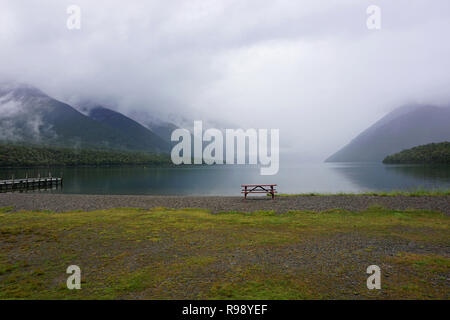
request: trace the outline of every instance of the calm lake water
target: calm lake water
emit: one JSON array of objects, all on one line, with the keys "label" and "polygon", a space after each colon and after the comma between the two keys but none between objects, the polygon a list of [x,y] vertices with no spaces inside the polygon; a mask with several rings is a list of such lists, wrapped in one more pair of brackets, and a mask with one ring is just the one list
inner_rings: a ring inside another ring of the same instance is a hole
[{"label": "calm lake water", "polygon": [[302,164],[280,168],[279,173],[273,176],[260,176],[258,168],[249,166],[201,166],[162,168],[128,167],[94,168],[62,168],[40,169],[0,169],[0,179],[10,179],[12,174],[17,178],[25,177],[28,172],[28,177],[36,177],[39,173],[45,177],[50,170],[53,176],[62,176],[64,180],[63,188],[58,190],[34,191],[27,192],[46,192],[76,194],[141,194],[164,195],[240,195],[240,184],[269,183],[276,183],[280,193],[295,193],[318,192],[324,193],[380,191],[430,189],[450,189],[450,166],[440,166],[430,167],[414,165],[385,165],[377,163],[320,163],[318,164]]}]

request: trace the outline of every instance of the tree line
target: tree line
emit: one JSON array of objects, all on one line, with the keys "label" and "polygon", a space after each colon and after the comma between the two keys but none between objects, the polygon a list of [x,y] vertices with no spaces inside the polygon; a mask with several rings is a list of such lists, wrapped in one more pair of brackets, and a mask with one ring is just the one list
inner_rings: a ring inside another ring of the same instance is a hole
[{"label": "tree line", "polygon": [[159,154],[140,152],[130,152],[103,150],[79,149],[63,148],[47,146],[19,145],[15,144],[0,144],[0,167],[26,167],[49,166],[99,166],[132,165],[165,166],[171,164],[170,156],[166,154]]}]

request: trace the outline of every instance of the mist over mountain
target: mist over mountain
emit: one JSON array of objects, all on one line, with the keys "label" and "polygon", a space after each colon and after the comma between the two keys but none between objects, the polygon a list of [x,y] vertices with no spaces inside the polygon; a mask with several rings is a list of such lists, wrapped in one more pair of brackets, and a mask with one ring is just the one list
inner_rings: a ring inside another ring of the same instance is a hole
[{"label": "mist over mountain", "polygon": [[[188,120],[180,115],[178,124],[160,119],[149,112],[140,111],[130,112],[128,116],[99,104],[87,103],[76,105],[77,109],[50,96],[34,86],[14,83],[2,83],[0,87],[0,141],[4,142],[40,144],[73,148],[86,148],[154,152],[169,152],[174,142],[170,141],[172,131],[180,127],[192,130],[193,120]],[[420,145],[450,140],[450,108],[416,104],[403,106],[392,111],[360,134],[347,145],[327,159],[326,162],[381,162],[387,155]],[[203,126],[204,130],[211,127],[222,128],[226,125],[204,121]],[[234,128],[229,123],[228,128]]]},{"label": "mist over mountain", "polygon": [[172,132],[176,129],[182,127],[182,125],[174,123],[170,121],[163,120],[159,117],[153,115],[149,112],[132,110],[131,112],[127,113],[127,116],[140,124],[150,130],[161,138],[167,143],[172,144],[171,137]]},{"label": "mist over mountain", "polygon": [[169,146],[165,141],[151,131],[132,120],[116,112],[106,109],[96,109],[90,117],[80,112],[71,106],[49,96],[38,89],[29,85],[8,83],[0,85],[0,140],[4,142],[19,142],[77,148],[87,148],[155,152],[168,152]]},{"label": "mist over mountain", "polygon": [[[127,138],[134,141],[135,145],[139,145],[139,148],[145,150],[150,150],[155,148],[161,151],[170,152],[169,147],[168,140],[163,138],[156,133],[128,117],[111,109],[100,106],[95,107],[90,109],[88,113],[89,117],[113,129],[118,133]],[[170,142],[170,135],[169,140]]]},{"label": "mist over mountain", "polygon": [[436,142],[450,141],[450,108],[446,107],[438,107],[430,105],[408,105],[396,109],[378,121],[360,134],[348,144],[327,159],[326,162],[376,162],[381,161],[388,155],[410,148],[420,145]]}]

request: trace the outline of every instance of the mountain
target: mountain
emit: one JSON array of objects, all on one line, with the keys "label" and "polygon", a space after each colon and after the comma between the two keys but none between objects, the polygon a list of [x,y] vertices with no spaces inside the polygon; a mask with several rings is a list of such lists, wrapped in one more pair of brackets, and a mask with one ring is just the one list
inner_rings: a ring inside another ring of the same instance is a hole
[{"label": "mountain", "polygon": [[[119,128],[112,126],[113,120],[110,124],[106,121],[102,122],[91,118],[81,113],[68,104],[58,101],[32,86],[19,84],[1,84],[0,89],[0,140],[4,142],[22,142],[36,144],[69,147],[135,151],[158,152],[165,152],[169,148],[167,144],[149,130],[140,130],[137,123],[122,121]],[[132,133],[126,133],[128,128]]]},{"label": "mountain", "polygon": [[325,162],[377,162],[381,161],[388,155],[419,145],[450,140],[450,108],[446,108],[426,105],[415,105],[411,106],[404,106],[397,109],[385,116],[355,138],[347,145],[328,158]]},{"label": "mountain", "polygon": [[145,111],[141,111],[133,110],[128,115],[132,119],[139,123],[153,132],[161,138],[166,142],[171,145],[175,144],[171,141],[171,135],[174,130],[180,128],[180,126],[173,123],[165,121],[153,115],[152,115]]},{"label": "mountain", "polygon": [[88,110],[88,116],[92,119],[115,130],[118,133],[137,144],[141,149],[150,150],[155,148],[161,151],[169,152],[170,148],[168,142],[161,138],[158,134],[143,126],[137,122],[120,113],[101,106],[97,106]]},{"label": "mountain", "polygon": [[163,123],[158,123],[148,124],[148,128],[152,129],[151,130],[165,141],[172,144],[171,139],[172,132],[178,128],[177,126],[171,123],[161,122]]}]

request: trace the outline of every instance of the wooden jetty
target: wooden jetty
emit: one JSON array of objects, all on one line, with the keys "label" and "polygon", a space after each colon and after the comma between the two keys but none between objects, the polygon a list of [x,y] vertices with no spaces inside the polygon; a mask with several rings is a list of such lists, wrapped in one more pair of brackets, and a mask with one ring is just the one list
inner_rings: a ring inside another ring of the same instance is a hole
[{"label": "wooden jetty", "polygon": [[52,177],[50,173],[48,177],[30,178],[26,177],[26,178],[15,179],[13,175],[10,180],[0,180],[0,192],[5,192],[15,190],[40,189],[47,189],[55,187],[62,186],[63,180],[62,178]]}]

